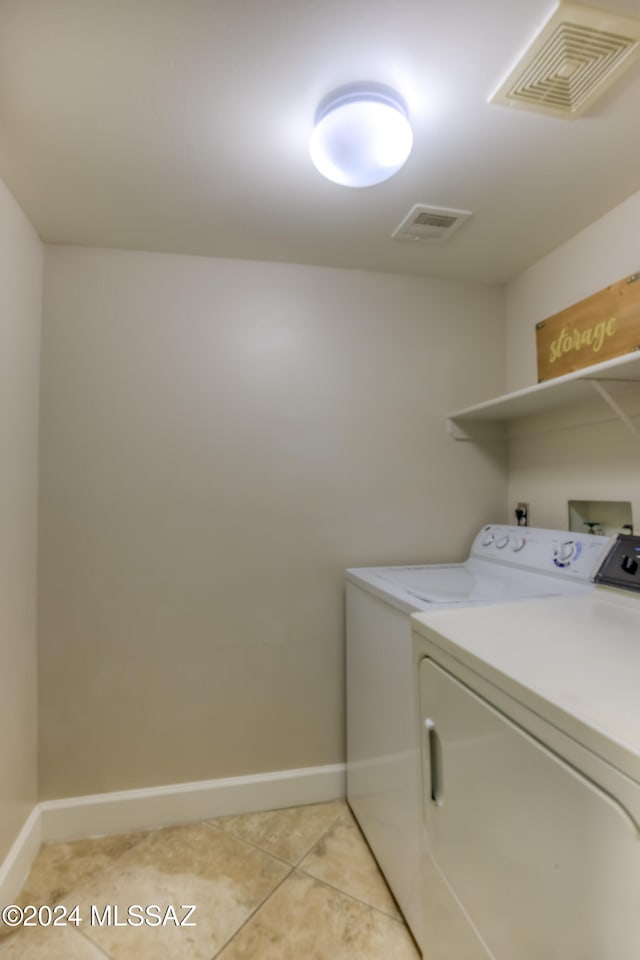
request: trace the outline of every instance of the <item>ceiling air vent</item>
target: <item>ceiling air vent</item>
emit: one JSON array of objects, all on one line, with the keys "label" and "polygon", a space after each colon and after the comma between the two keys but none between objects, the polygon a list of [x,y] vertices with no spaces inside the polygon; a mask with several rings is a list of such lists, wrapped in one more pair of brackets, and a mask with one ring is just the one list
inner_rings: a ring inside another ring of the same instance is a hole
[{"label": "ceiling air vent", "polygon": [[436,242],[441,243],[447,240],[464,221],[472,215],[470,211],[459,210],[419,204],[413,207],[409,213],[393,233],[392,238],[400,240],[415,240],[425,242]]},{"label": "ceiling air vent", "polygon": [[561,2],[516,66],[490,99],[491,103],[531,110],[569,119],[582,114],[635,59],[640,49],[640,20],[622,16],[570,2]]}]

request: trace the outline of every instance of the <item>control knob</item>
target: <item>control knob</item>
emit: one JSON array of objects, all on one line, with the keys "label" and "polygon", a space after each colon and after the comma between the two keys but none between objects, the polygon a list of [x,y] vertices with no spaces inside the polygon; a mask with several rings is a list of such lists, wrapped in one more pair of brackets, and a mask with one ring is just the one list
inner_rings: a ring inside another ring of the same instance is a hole
[{"label": "control knob", "polygon": [[482,546],[486,547],[490,546],[494,541],[494,537],[493,533],[488,533],[484,538],[482,542]]},{"label": "control knob", "polygon": [[556,566],[562,568],[569,567],[573,560],[577,559],[581,553],[581,544],[572,540],[568,540],[563,542],[554,550],[553,561]]},{"label": "control knob", "polygon": [[497,549],[504,549],[509,541],[509,537],[505,535],[496,540],[495,545]]},{"label": "control knob", "polygon": [[638,561],[633,557],[627,555],[623,555],[621,565],[622,570],[628,574],[633,576],[637,573],[638,569]]},{"label": "control knob", "polygon": [[575,546],[573,541],[565,541],[557,548],[556,555],[559,560],[564,562],[569,560],[574,556]]},{"label": "control knob", "polygon": [[511,549],[514,553],[521,551],[524,547],[526,542],[525,538],[518,538],[513,541],[512,540]]}]

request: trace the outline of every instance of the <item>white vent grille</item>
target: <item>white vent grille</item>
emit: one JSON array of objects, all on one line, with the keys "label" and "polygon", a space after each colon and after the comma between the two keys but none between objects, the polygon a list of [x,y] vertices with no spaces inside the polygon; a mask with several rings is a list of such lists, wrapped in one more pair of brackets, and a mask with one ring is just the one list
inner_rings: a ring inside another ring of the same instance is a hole
[{"label": "white vent grille", "polygon": [[573,118],[583,113],[632,62],[640,51],[640,19],[623,17],[570,2],[562,2],[507,78],[491,98],[489,102],[532,110],[566,118]]},{"label": "white vent grille", "polygon": [[448,239],[457,228],[471,215],[471,211],[458,210],[421,204],[415,205],[393,233],[392,238],[400,240],[410,240],[426,242],[443,242]]}]

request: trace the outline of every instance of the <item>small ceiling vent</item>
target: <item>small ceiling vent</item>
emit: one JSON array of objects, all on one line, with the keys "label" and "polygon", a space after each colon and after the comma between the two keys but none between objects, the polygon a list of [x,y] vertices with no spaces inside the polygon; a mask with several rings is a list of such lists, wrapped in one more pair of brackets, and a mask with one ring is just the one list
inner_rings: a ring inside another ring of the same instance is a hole
[{"label": "small ceiling vent", "polygon": [[410,240],[441,243],[446,241],[464,221],[471,216],[472,212],[419,204],[414,206],[401,223],[392,234],[393,238],[399,240]]},{"label": "small ceiling vent", "polygon": [[640,20],[627,17],[561,0],[560,4],[510,74],[490,99],[491,103],[531,110],[571,120],[583,113],[621,74],[635,59],[640,49]]}]

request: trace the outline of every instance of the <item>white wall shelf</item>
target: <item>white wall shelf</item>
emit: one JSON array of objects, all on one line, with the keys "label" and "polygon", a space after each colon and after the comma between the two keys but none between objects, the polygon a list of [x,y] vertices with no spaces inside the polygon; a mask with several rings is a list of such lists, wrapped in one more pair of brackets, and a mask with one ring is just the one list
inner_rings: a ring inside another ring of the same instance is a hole
[{"label": "white wall shelf", "polygon": [[565,406],[593,399],[594,395],[599,395],[640,441],[640,431],[636,425],[624,412],[613,396],[611,390],[612,385],[633,382],[640,384],[640,351],[621,356],[500,397],[452,412],[448,416],[448,427],[451,434],[456,440],[476,440],[486,437],[506,437],[506,423],[520,418],[550,412]]}]

